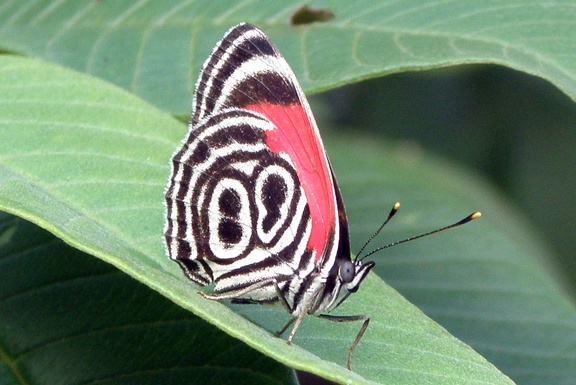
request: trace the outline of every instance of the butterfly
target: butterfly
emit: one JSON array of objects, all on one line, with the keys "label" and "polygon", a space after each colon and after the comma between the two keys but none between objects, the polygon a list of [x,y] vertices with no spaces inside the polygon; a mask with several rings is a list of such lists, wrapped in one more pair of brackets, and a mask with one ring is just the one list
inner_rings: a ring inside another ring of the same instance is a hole
[{"label": "butterfly", "polygon": [[[178,262],[186,276],[199,285],[213,285],[213,293],[201,295],[212,300],[230,299],[238,303],[259,303],[280,302],[292,317],[276,334],[280,335],[293,325],[286,342],[291,343],[301,322],[307,314],[338,322],[364,321],[348,352],[347,367],[351,369],[353,352],[368,327],[370,317],[364,314],[344,316],[328,314],[357,290],[375,264],[351,256],[348,224],[342,197],[308,102],[291,68],[268,37],[255,26],[242,22],[228,31],[206,60],[197,83],[188,133],[172,158],[171,172],[165,194],[166,209],[165,240],[168,257]],[[395,206],[388,218],[400,207]]]}]

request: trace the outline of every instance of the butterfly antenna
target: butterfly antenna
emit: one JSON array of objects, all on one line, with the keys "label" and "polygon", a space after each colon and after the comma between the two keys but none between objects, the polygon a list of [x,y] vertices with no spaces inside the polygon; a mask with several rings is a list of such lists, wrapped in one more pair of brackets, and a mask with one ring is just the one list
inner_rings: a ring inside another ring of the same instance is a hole
[{"label": "butterfly antenna", "polygon": [[393,206],[386,219],[385,220],[379,227],[366,241],[360,249],[356,255],[356,259],[362,260],[365,257],[360,257],[360,255],[371,241],[379,234],[386,224],[387,224],[400,208],[400,203],[396,202]]},{"label": "butterfly antenna", "polygon": [[416,236],[411,237],[382,246],[379,247],[373,250],[362,257],[358,260],[362,260],[384,249],[404,243],[420,238],[443,231],[460,226],[480,217],[482,212],[476,211],[459,221],[450,225],[439,228]]}]

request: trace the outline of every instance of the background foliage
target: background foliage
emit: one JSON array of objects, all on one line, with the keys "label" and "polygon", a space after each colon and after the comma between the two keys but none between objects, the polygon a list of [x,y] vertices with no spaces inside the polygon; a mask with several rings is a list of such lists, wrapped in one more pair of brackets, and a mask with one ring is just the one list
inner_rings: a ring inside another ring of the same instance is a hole
[{"label": "background foliage", "polygon": [[[308,93],[391,73],[451,66],[443,70],[398,74],[329,93],[333,107],[315,99],[323,135],[346,201],[355,249],[375,229],[393,202],[401,198],[405,208],[385,232],[386,240],[394,240],[445,224],[475,209],[483,210],[484,218],[459,230],[389,250],[377,258],[377,274],[455,336],[466,343],[519,384],[572,383],[575,376],[574,262],[570,258],[574,228],[569,214],[573,209],[574,120],[576,11],[570,2],[439,2],[325,1],[312,4],[334,14],[333,20],[304,26],[289,26],[290,16],[301,6],[294,2],[241,1],[237,2],[111,2],[105,1],[5,1],[0,8],[0,48],[5,52],[0,61],[0,208],[44,227],[69,244],[108,262],[220,328],[194,317],[113,268],[70,247],[28,223],[7,215],[0,221],[0,309],[1,377],[5,383],[112,383],[199,382],[293,383],[291,372],[271,359],[339,381],[402,383],[505,383],[509,381],[480,357],[447,334],[374,276],[342,309],[342,313],[369,312],[374,320],[357,353],[354,374],[340,367],[357,326],[306,320],[294,348],[267,334],[287,319],[282,309],[248,306],[232,308],[198,299],[192,286],[162,254],[162,190],[168,171],[168,158],[185,131],[184,126],[169,116],[186,117],[198,69],[226,28],[243,20],[262,26],[286,57]],[[432,156],[421,148],[440,151],[477,169],[518,200],[513,206],[476,175]],[[552,244],[569,258],[557,259],[539,242],[547,233],[559,236]],[[471,63],[501,64],[543,78],[548,82],[498,67],[451,67]],[[528,224],[515,210],[521,205],[542,227]],[[258,352],[221,332],[219,328],[244,341]]]}]

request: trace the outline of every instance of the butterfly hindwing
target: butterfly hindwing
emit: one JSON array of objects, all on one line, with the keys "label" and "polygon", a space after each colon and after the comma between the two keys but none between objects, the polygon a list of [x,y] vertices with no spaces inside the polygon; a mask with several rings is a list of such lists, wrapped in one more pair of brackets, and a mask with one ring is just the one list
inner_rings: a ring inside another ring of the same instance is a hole
[{"label": "butterfly hindwing", "polygon": [[[183,147],[173,157],[174,176],[166,195],[172,198],[172,203],[168,203],[168,212],[175,217],[167,227],[171,258],[178,260],[192,279],[201,284],[216,283],[214,293],[239,290],[255,282],[277,277],[282,280],[292,275],[299,263],[298,258],[303,257],[307,230],[310,226],[310,217],[303,194],[292,165],[281,156],[270,151],[264,141],[265,131],[272,129],[270,122],[249,111],[230,109],[219,114],[211,116],[196,126]],[[276,294],[269,290],[265,293],[252,292],[250,298],[268,300]]]}]

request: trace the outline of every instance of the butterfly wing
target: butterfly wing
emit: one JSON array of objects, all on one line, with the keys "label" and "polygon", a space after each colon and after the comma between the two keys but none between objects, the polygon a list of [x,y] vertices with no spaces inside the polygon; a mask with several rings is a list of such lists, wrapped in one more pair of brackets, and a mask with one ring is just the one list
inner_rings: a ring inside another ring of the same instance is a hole
[{"label": "butterfly wing", "polygon": [[[262,31],[249,24],[241,24],[229,30],[206,61],[197,84],[189,132],[180,149],[174,154],[171,177],[166,191],[167,219],[165,235],[169,256],[179,262],[189,277],[200,284],[216,283],[214,293],[237,291],[258,282],[272,278],[287,283],[294,274],[304,276],[318,267],[326,276],[334,264],[340,239],[345,233],[347,245],[347,228],[341,232],[342,218],[338,219],[339,208],[343,214],[343,207],[316,124],[307,101],[291,69],[278,51]],[[253,300],[270,300],[276,293],[268,288],[248,295]]]}]

